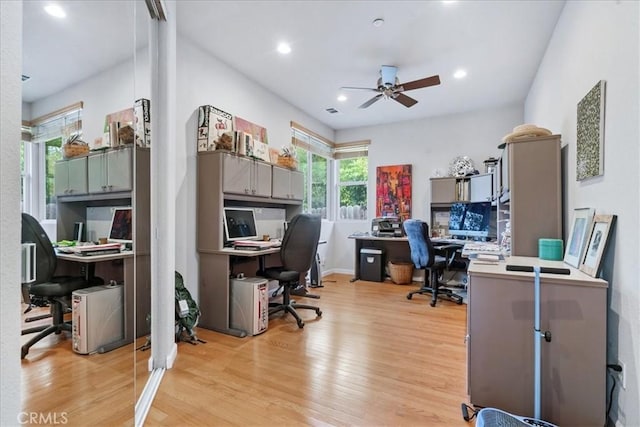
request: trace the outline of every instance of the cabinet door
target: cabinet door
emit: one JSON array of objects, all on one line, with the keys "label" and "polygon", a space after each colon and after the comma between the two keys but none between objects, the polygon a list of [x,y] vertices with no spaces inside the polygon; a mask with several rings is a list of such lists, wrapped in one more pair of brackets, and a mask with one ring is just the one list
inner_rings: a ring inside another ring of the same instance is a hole
[{"label": "cabinet door", "polygon": [[470,202],[481,202],[492,201],[493,174],[484,174],[480,175],[476,175],[471,177],[470,182]]},{"label": "cabinet door", "polygon": [[87,157],[79,158],[68,160],[68,188],[70,194],[87,194]]},{"label": "cabinet door", "polygon": [[254,178],[252,184],[252,195],[256,196],[267,197],[271,197],[272,177],[272,169],[271,165],[265,163],[257,162],[253,166],[253,170],[252,170]]},{"label": "cabinet door", "polygon": [[223,159],[223,166],[222,189],[223,193],[250,194],[250,188],[249,184],[250,176],[250,161],[241,157],[229,155],[225,155]]},{"label": "cabinet door", "polygon": [[452,203],[456,201],[456,177],[450,178],[437,178],[431,179],[431,203]]},{"label": "cabinet door", "polygon": [[107,160],[107,181],[108,191],[131,191],[133,187],[132,172],[132,164],[133,150],[129,148],[117,150],[109,151],[105,153]]},{"label": "cabinet door", "polygon": [[59,161],[55,163],[54,171],[54,186],[55,194],[59,196],[68,194],[68,183],[69,179],[68,168],[68,161]]},{"label": "cabinet door", "polygon": [[291,191],[291,172],[287,169],[282,168],[273,166],[272,185],[272,191],[271,193],[272,197],[277,198],[286,199],[290,198]]},{"label": "cabinet door", "polygon": [[97,154],[91,155],[88,158],[88,189],[89,193],[101,193],[107,190],[106,163],[106,159],[104,153]]},{"label": "cabinet door", "polygon": [[290,171],[291,178],[290,183],[291,193],[292,199],[299,200],[304,200],[304,176],[302,172],[296,171]]}]

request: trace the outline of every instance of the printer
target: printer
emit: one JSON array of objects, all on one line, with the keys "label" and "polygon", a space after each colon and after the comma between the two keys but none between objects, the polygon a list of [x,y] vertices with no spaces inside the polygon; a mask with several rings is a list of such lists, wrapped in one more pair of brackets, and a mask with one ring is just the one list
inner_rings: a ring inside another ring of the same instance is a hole
[{"label": "printer", "polygon": [[381,237],[402,237],[404,234],[402,226],[402,219],[395,217],[380,217],[372,219],[371,234],[372,236]]}]

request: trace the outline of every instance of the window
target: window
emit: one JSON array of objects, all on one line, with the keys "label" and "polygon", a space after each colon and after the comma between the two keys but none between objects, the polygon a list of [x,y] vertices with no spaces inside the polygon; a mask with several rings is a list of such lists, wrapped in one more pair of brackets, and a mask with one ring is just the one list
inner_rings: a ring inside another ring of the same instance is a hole
[{"label": "window", "polygon": [[298,168],[305,176],[304,190],[303,211],[310,213],[319,215],[324,219],[329,219],[329,214],[330,210],[329,205],[330,198],[328,193],[329,189],[329,172],[332,166],[331,151],[331,142],[301,127],[297,127],[292,124],[292,145],[294,145],[298,164]]},{"label": "window", "polygon": [[43,220],[56,220],[55,170],[55,163],[62,159],[62,148],[65,141],[72,136],[82,134],[82,125],[81,116],[83,103],[79,102],[33,120],[23,127],[23,142],[21,151],[22,195],[22,205],[23,211],[28,212]]},{"label": "window", "polygon": [[338,219],[353,219],[358,220],[367,219],[367,197],[368,157],[360,157],[341,159],[337,161]]},{"label": "window", "polygon": [[305,176],[304,190],[303,211],[321,215],[322,219],[352,220],[362,220],[367,218],[368,152],[369,140],[336,144],[291,121],[292,135],[292,144],[295,149],[299,169]]},{"label": "window", "polygon": [[58,137],[47,141],[43,144],[44,152],[44,168],[45,186],[44,190],[45,214],[44,219],[56,219],[56,206],[55,183],[55,163],[60,160],[62,160],[62,137]]}]

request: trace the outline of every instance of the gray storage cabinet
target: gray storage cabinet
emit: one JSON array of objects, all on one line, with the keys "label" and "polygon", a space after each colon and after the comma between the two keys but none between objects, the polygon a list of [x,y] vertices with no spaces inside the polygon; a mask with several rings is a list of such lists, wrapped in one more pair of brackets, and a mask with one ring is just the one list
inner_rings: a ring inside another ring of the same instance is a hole
[{"label": "gray storage cabinet", "polygon": [[368,281],[383,282],[384,280],[384,273],[383,275],[384,267],[383,256],[384,254],[382,249],[370,248],[362,248],[360,251],[360,279]]}]

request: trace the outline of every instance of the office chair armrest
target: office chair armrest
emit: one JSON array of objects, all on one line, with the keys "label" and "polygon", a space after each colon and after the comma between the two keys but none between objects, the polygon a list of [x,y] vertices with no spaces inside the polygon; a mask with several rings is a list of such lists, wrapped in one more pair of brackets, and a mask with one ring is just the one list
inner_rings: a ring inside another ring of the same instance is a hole
[{"label": "office chair armrest", "polygon": [[447,270],[453,265],[457,251],[462,249],[465,245],[455,244],[447,244],[439,246],[434,246],[434,250],[442,256],[447,259]]}]

